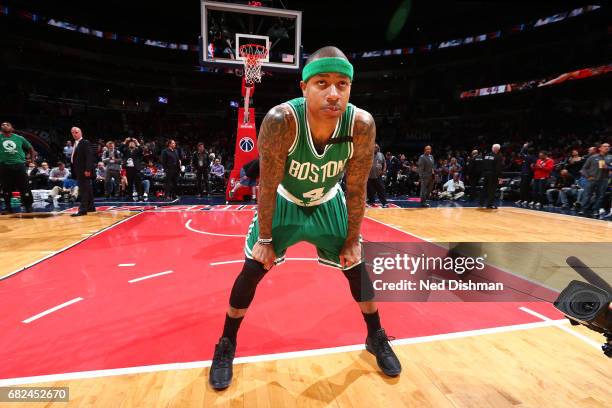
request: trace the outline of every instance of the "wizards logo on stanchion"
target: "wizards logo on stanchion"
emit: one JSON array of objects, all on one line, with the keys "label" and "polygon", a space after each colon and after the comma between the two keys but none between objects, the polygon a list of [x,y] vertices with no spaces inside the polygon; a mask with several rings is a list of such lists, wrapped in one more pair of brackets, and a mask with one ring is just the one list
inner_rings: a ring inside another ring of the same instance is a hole
[{"label": "wizards logo on stanchion", "polygon": [[239,146],[242,151],[247,153],[252,151],[254,147],[254,142],[252,138],[248,137],[242,137],[239,142]]}]

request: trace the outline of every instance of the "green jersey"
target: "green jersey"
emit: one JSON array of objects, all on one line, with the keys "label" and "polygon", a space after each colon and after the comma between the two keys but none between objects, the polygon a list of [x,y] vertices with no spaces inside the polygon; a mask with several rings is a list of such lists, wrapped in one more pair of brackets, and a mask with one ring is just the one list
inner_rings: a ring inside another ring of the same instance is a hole
[{"label": "green jersey", "polygon": [[4,134],[0,134],[0,164],[24,164],[26,157],[26,151],[32,148],[31,144],[24,138],[16,134],[11,134],[7,138]]},{"label": "green jersey", "polygon": [[278,189],[278,193],[284,198],[301,206],[313,206],[321,204],[333,198],[340,188],[338,183],[342,176],[347,162],[353,155],[353,142],[348,140],[337,143],[332,143],[334,138],[343,138],[352,135],[354,124],[356,109],[355,105],[349,104],[339,119],[334,132],[321,155],[316,151],[307,118],[305,98],[301,97],[285,102],[291,109],[296,121],[296,137],[289,150],[285,168],[285,175]]}]

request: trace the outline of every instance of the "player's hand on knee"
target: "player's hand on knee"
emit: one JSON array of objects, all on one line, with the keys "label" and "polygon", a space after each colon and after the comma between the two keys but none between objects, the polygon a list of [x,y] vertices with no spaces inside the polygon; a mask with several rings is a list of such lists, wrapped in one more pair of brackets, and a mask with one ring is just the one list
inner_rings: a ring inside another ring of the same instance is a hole
[{"label": "player's hand on knee", "polygon": [[346,268],[349,268],[357,264],[361,261],[361,243],[357,240],[353,242],[346,242],[340,252],[339,256],[341,265]]},{"label": "player's hand on knee", "polygon": [[274,261],[276,260],[276,255],[274,249],[272,245],[264,245],[256,243],[253,249],[252,254],[253,259],[263,264],[264,268],[267,270],[271,269],[274,265]]}]

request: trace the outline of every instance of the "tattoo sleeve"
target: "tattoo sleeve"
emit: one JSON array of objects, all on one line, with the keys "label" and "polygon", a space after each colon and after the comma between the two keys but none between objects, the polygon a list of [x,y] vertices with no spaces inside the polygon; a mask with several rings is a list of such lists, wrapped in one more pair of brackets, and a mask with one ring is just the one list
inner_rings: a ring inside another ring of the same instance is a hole
[{"label": "tattoo sleeve", "polygon": [[353,139],[354,149],[353,157],[348,161],[346,173],[346,194],[348,217],[348,230],[346,242],[356,242],[359,238],[362,220],[365,212],[366,186],[373,160],[375,136],[376,136],[376,129],[373,117],[368,113],[364,111],[360,111],[355,119]]},{"label": "tattoo sleeve", "polygon": [[277,188],[284,176],[285,164],[289,149],[294,140],[296,131],[296,124],[288,107],[279,105],[269,111],[261,124],[258,139],[258,147],[260,159],[260,188],[258,206],[258,213],[261,238],[272,238],[272,222],[276,201]]}]

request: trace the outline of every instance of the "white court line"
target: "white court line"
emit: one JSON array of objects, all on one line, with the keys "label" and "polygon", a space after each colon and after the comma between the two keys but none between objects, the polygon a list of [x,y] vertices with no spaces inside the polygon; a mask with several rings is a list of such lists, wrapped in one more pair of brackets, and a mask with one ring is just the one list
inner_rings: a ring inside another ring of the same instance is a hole
[{"label": "white court line", "polygon": [[[595,341],[584,335],[559,324],[554,324],[555,327],[557,327],[565,332],[570,334],[582,340],[586,343],[592,346],[601,351],[601,345]],[[519,309],[529,314],[539,318],[547,322],[555,322],[547,317],[543,315],[525,307],[520,307]],[[569,322],[568,320],[565,321]]]},{"label": "white court line", "polygon": [[[163,364],[99,370],[76,372],[17,378],[5,379],[0,380],[0,387],[46,382],[50,382],[70,380],[145,373],[174,370],[201,368],[210,367],[211,360],[200,361]],[[453,339],[464,338],[482,335],[524,330],[553,326],[568,322],[564,320],[553,320],[483,329],[428,336],[394,340],[392,343],[397,345],[422,343]],[[363,350],[365,344],[358,344],[338,347],[261,355],[235,358],[234,363],[238,364],[271,361],[324,355]]]},{"label": "white court line", "polygon": [[601,219],[589,218],[580,216],[576,214],[568,214],[558,213],[542,210],[538,210],[529,208],[525,208],[513,206],[508,206],[505,208],[518,210],[531,213],[534,212],[539,214],[558,215],[568,217],[572,217],[575,221],[575,219],[579,219],[585,221],[597,221],[607,223],[608,227],[612,227],[612,223],[606,220]]},{"label": "white court line", "polygon": [[174,272],[171,270],[167,271],[166,271],[150,275],[134,279],[128,281],[128,283],[133,283],[138,282],[143,280],[152,278],[172,273]]},{"label": "white court line", "polygon": [[[101,206],[105,206],[112,203],[115,207],[129,207],[131,206],[135,207],[142,206],[146,206],[152,204],[171,204],[175,203],[179,201],[179,199],[175,199],[172,201],[112,201],[104,202],[100,201],[96,202],[96,205]],[[73,208],[75,207],[70,207]]]},{"label": "white court line", "polygon": [[125,263],[123,264],[119,264],[116,266],[121,267],[132,267],[136,265],[135,263]]},{"label": "white court line", "polygon": [[4,276],[0,277],[0,281],[18,273],[39,263],[45,260],[69,249],[79,244],[88,239],[101,234],[106,231],[132,219],[144,213],[144,211],[119,221],[101,230],[96,233],[83,238],[80,240],[56,251],[50,252],[50,254],[38,260],[33,262],[10,273]]},{"label": "white court line", "polygon": [[207,235],[218,236],[233,237],[237,237],[244,238],[247,236],[245,235],[235,235],[231,234],[215,233],[197,230],[191,227],[191,224],[192,220],[190,219],[185,223],[185,227],[189,230],[193,232],[202,234]]},{"label": "white court line", "polygon": [[162,206],[157,208],[152,212],[175,212],[194,211],[200,211],[198,210],[194,210],[195,208],[200,207],[206,207],[206,205],[202,204],[194,204],[196,205],[185,206],[188,208],[177,209],[172,206]]},{"label": "white court line", "polygon": [[[236,263],[243,263],[245,259],[241,259],[239,260],[226,261],[220,262],[211,263],[208,265],[213,266]],[[285,258],[284,261],[317,261],[318,263],[318,258]]]},{"label": "white court line", "polygon": [[44,311],[36,315],[22,321],[23,323],[27,324],[31,322],[47,315],[62,308],[63,308],[80,301],[84,299],[80,297],[79,297]]},{"label": "white court line", "polygon": [[426,242],[430,242],[434,241],[432,239],[428,239],[417,235],[413,233],[409,233],[399,228],[373,218],[368,216],[364,216],[364,218],[366,218],[370,220],[378,223],[407,235],[420,239]]}]

